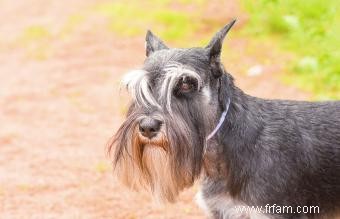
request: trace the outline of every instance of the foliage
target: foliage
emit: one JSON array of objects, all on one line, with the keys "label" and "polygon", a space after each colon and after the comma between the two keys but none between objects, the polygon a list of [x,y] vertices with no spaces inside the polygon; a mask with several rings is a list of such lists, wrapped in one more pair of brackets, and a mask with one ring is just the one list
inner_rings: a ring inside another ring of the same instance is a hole
[{"label": "foliage", "polygon": [[269,40],[278,40],[284,50],[292,51],[296,56],[289,64],[291,73],[285,78],[290,82],[315,94],[315,99],[340,99],[340,42],[339,38],[340,34],[340,15],[338,12],[340,8],[340,2],[337,0],[330,0],[326,1],[318,0],[303,0],[299,1],[293,0],[260,0],[256,1],[248,0],[242,0],[243,5],[250,15],[246,30],[248,35]]},{"label": "foliage", "polygon": [[[146,28],[154,27],[160,34],[162,38],[166,40],[170,40],[174,41],[185,38],[189,38],[199,27],[198,22],[193,22],[191,21],[196,20],[199,14],[198,12],[186,12],[179,10],[175,10],[173,4],[178,4],[179,8],[186,4],[190,4],[190,1],[186,0],[174,1],[170,1],[152,0],[147,2],[132,0],[128,0],[124,3],[115,1],[107,3],[101,3],[96,6],[96,11],[106,16],[110,19],[109,28],[113,31],[122,35],[129,36],[133,36],[144,33]],[[204,2],[199,0],[197,4],[201,4]],[[148,10],[141,10],[141,8],[148,8]],[[150,27],[145,27],[147,23]]]}]

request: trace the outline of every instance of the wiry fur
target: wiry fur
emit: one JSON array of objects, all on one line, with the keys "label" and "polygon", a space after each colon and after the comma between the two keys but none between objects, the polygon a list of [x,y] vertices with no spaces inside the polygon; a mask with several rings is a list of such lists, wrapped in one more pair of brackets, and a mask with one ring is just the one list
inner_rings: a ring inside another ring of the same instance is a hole
[{"label": "wiry fur", "polygon": [[[234,85],[233,77],[226,72],[220,60],[220,56],[223,39],[233,23],[231,23],[218,32],[206,48],[170,49],[150,32],[147,33],[146,59],[142,70],[136,72],[125,80],[133,99],[126,119],[116,134],[110,149],[113,153],[115,171],[126,184],[135,189],[147,189],[162,200],[173,201],[181,190],[192,185],[195,179],[202,175],[202,186],[200,202],[212,218],[227,219],[252,218],[289,219],[302,218],[306,219],[333,218],[340,210],[340,101],[326,102],[311,102],[280,100],[267,100],[247,95]],[[268,204],[283,206],[320,206],[320,214],[309,213],[273,214],[236,213],[234,206],[264,206]],[[143,137],[137,128],[141,120],[146,117],[158,119],[163,123],[157,136],[151,139]],[[217,134],[207,142],[206,137],[213,130],[226,106],[228,100],[230,100],[229,110],[227,116]],[[186,77],[189,77],[195,88],[182,93],[181,86]]]},{"label": "wiry fur", "polygon": [[153,96],[149,87],[150,86],[148,80],[147,76],[147,72],[143,70],[134,70],[132,71],[131,71],[125,75],[122,81],[123,85],[125,85],[127,89],[132,96],[132,97],[137,105],[143,106],[148,108],[152,106],[160,108],[159,104],[157,102]]},{"label": "wiry fur", "polygon": [[165,72],[164,77],[161,77],[162,83],[160,91],[159,102],[164,103],[162,104],[167,106],[166,107],[169,112],[172,112],[171,107],[171,99],[173,95],[173,90],[179,78],[184,77],[184,78],[189,76],[194,78],[197,80],[198,84],[198,90],[200,89],[202,85],[202,81],[199,75],[195,72],[191,70],[186,68],[182,65],[179,63],[174,62],[169,64],[165,66],[164,70]]},{"label": "wiry fur", "polygon": [[[164,125],[159,135],[151,140],[139,135],[137,126],[139,121],[143,118],[147,112],[139,113],[134,110],[128,117],[118,131],[111,146],[115,145],[114,160],[115,171],[123,183],[136,190],[145,189],[153,193],[158,200],[174,201],[180,191],[187,187],[191,186],[196,178],[198,177],[201,170],[201,159],[203,147],[196,147],[203,144],[204,138],[201,137],[205,135],[203,130],[197,130],[194,125],[183,121],[183,116],[177,113],[168,118],[164,118]],[[202,121],[206,119],[202,116]],[[194,133],[190,131],[196,129]],[[198,133],[202,133],[200,137]]]}]

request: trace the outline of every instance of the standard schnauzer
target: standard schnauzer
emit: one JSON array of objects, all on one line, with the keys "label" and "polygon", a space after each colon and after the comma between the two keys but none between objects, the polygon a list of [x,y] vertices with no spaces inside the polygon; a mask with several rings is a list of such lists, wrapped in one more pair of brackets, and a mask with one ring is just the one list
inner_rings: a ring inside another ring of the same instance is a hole
[{"label": "standard schnauzer", "polygon": [[[236,21],[232,21],[217,33],[205,48],[171,49],[148,30],[146,37],[146,59],[142,69],[129,72],[123,80],[133,100],[128,111],[127,118],[116,134],[110,148],[113,153],[113,163],[116,174],[126,185],[136,190],[145,189],[161,200],[174,201],[180,191],[192,185],[196,179],[201,179],[201,189],[197,196],[200,204],[211,218],[229,219],[250,218],[335,218],[340,212],[340,101],[326,102],[311,102],[263,99],[250,96],[235,86],[233,78],[225,69],[220,60],[223,39]],[[296,211],[285,212],[276,210],[268,211],[267,205],[279,207],[290,206],[293,210],[303,206],[318,206],[318,212]],[[252,211],[240,211],[252,206],[262,210]]]}]

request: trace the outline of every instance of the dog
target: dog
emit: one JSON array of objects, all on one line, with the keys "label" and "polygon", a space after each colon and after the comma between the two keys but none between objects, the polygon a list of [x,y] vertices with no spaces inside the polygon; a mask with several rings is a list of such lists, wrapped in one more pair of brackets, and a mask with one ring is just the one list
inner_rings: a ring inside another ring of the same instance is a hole
[{"label": "dog", "polygon": [[201,180],[201,188],[197,196],[197,202],[206,212],[209,217],[217,219],[252,219],[335,218],[340,212],[340,101],[314,102],[262,99],[245,94],[242,90],[235,86],[233,77],[225,69],[220,58],[224,38],[235,22],[234,20],[217,32],[206,47],[182,49],[170,48],[149,30],[146,35],[146,58],[142,69],[130,71],[122,81],[133,98],[125,120],[115,135],[109,149],[113,159],[114,172],[122,182],[137,191],[146,190],[159,200],[173,202],[182,190],[191,186],[196,180]]}]

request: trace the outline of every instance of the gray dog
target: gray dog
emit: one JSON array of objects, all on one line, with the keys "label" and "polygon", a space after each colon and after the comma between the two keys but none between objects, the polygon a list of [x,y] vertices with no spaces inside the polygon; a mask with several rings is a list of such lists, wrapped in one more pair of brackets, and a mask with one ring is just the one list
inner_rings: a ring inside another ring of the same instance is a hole
[{"label": "gray dog", "polygon": [[146,38],[146,59],[142,69],[129,72],[123,80],[133,99],[126,119],[116,134],[110,148],[113,153],[113,161],[115,172],[124,183],[135,190],[145,189],[161,200],[174,201],[181,190],[190,186],[200,177],[203,185],[197,196],[198,202],[211,218],[231,219],[278,218],[290,219],[297,218],[335,218],[340,212],[340,101],[328,102],[307,102],[263,99],[250,96],[235,86],[231,75],[227,73],[220,60],[223,39],[236,21],[232,21],[217,33],[205,48],[170,49],[148,30]]}]

